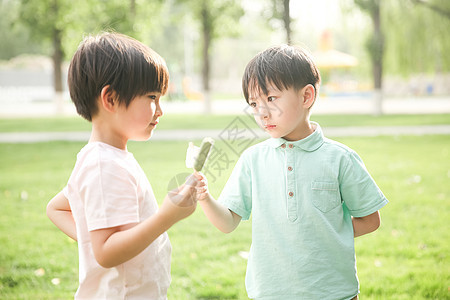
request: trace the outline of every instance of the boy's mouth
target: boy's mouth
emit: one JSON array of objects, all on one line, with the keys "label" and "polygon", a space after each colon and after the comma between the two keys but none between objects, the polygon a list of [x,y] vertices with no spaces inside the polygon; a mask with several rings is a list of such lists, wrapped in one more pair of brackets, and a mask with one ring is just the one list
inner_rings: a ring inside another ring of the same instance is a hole
[{"label": "boy's mouth", "polygon": [[160,122],[156,121],[151,123],[150,124],[150,125],[155,126]]},{"label": "boy's mouth", "polygon": [[276,128],[276,125],[268,124],[263,126],[266,128],[264,129],[268,129],[268,130]]}]

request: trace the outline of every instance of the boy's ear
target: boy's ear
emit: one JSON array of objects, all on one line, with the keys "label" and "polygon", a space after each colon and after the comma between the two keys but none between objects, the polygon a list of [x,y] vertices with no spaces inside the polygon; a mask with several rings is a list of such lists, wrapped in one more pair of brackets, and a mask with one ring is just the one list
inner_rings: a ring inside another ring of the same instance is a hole
[{"label": "boy's ear", "polygon": [[114,112],[117,106],[116,97],[115,91],[111,89],[110,85],[107,85],[102,88],[100,95],[100,104],[106,111],[110,112]]},{"label": "boy's ear", "polygon": [[307,108],[309,109],[313,104],[315,99],[315,91],[314,87],[310,84],[307,84],[302,90],[302,95],[303,105]]}]

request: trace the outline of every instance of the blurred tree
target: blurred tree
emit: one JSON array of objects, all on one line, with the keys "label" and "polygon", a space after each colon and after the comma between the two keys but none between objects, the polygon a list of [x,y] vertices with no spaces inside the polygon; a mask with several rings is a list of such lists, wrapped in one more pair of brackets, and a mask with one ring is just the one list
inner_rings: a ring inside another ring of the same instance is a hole
[{"label": "blurred tree", "polygon": [[[437,13],[438,13],[445,17],[450,19],[450,11],[448,6],[450,6],[448,1],[438,1],[442,3],[439,4],[437,3],[430,3],[429,1],[419,0],[410,0],[414,3],[417,4],[421,4]],[[443,7],[439,5],[445,5],[448,7]]]},{"label": "blurred tree", "polygon": [[160,28],[160,22],[168,17],[161,14],[163,4],[168,0],[85,0],[85,9],[79,11],[85,15],[82,16],[85,23],[83,26],[83,31],[88,32],[113,31],[128,35],[148,44],[154,34],[154,30]]},{"label": "blurred tree", "polygon": [[30,30],[20,22],[17,21],[17,17],[19,12],[20,3],[16,1],[10,1],[0,0],[0,59],[8,60],[18,55],[26,53],[29,54],[39,54],[43,53],[45,48],[41,43],[34,41],[30,41]]},{"label": "blurred tree", "polygon": [[63,89],[62,80],[62,63],[64,56],[62,41],[63,35],[69,26],[70,18],[65,17],[70,14],[72,6],[71,1],[67,0],[45,0],[39,1],[21,0],[21,4],[19,16],[20,20],[30,29],[32,39],[44,42],[51,41],[52,47],[53,72],[54,76],[54,85],[55,93],[58,98],[61,98]]},{"label": "blurred tree", "polygon": [[178,0],[178,2],[186,4],[192,13],[193,17],[201,24],[202,47],[202,80],[205,105],[205,113],[211,113],[210,84],[210,64],[211,60],[210,55],[212,45],[215,39],[228,34],[237,34],[237,24],[239,19],[243,16],[244,12],[242,8],[237,0]]},{"label": "blurred tree", "polygon": [[374,88],[374,115],[379,115],[383,114],[382,107],[383,96],[382,91],[383,63],[384,47],[384,33],[381,24],[381,0],[354,0],[354,2],[359,8],[370,16],[373,26],[373,30],[367,42],[366,47],[369,53],[371,59]]},{"label": "blurred tree", "polygon": [[[411,74],[450,72],[450,41],[448,37],[450,25],[450,0],[406,0],[384,1],[381,7],[381,0],[353,0],[353,3],[370,16],[373,24],[370,37],[367,44],[373,67],[374,87],[381,86],[383,75],[385,73],[407,76]],[[377,109],[375,113],[381,108],[381,101],[377,101]]]},{"label": "blurred tree", "polygon": [[271,0],[271,9],[264,11],[265,16],[269,21],[278,20],[282,21],[284,30],[286,35],[286,43],[290,45],[292,42],[292,33],[291,24],[292,20],[290,16],[290,0]]},{"label": "blurred tree", "polygon": [[87,32],[110,31],[116,31],[136,37],[140,33],[147,33],[146,29],[152,24],[148,20],[148,16],[155,12],[155,8],[159,6],[162,0],[154,1],[147,3],[143,0],[138,3],[137,0],[124,1],[120,0],[87,0],[80,2],[75,2],[68,0],[42,0],[38,1],[26,0],[20,0],[18,20],[27,27],[31,34],[31,38],[38,43],[51,43],[54,74],[54,86],[57,102],[60,102],[63,89],[62,78],[62,64],[67,49],[73,51],[76,46],[73,41],[79,42],[81,37]]},{"label": "blurred tree", "polygon": [[[102,30],[119,32],[128,35],[132,36],[137,34],[134,28],[135,23],[137,23],[136,14],[137,5],[135,0],[129,0],[125,1],[121,0],[108,0],[110,1],[102,0],[89,0],[85,2],[90,12],[86,12],[85,21],[86,22],[84,26],[88,32],[95,31],[102,31]],[[90,16],[87,19],[86,16]]]},{"label": "blurred tree", "polygon": [[386,57],[385,61],[387,71],[394,74],[401,74],[404,76],[415,73],[438,72],[450,72],[450,39],[448,38],[450,25],[450,1],[434,0],[426,1],[409,0],[411,1],[393,1],[387,2],[384,10],[386,17],[383,25],[391,30],[386,31]]}]

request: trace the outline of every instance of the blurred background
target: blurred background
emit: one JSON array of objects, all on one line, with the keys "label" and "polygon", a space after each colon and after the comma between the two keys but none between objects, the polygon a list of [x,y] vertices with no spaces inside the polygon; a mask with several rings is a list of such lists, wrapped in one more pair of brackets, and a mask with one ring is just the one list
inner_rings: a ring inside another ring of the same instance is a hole
[{"label": "blurred background", "polygon": [[[67,184],[77,154],[89,138],[90,123],[77,116],[67,90],[67,70],[69,62],[84,36],[105,31],[117,31],[139,39],[164,57],[171,73],[170,90],[161,102],[165,115],[149,143],[129,142],[129,148],[147,174],[158,200],[163,200],[173,179],[190,171],[185,166],[186,141],[194,141],[199,145],[203,137],[210,136],[217,140],[207,166],[211,192],[217,198],[242,150],[263,138],[248,110],[241,91],[241,77],[248,61],[267,47],[282,43],[302,45],[312,53],[322,75],[319,99],[314,105],[311,118],[320,123],[326,136],[348,145],[362,157],[368,170],[390,202],[382,211],[382,226],[374,233],[355,240],[362,300],[450,299],[450,232],[447,227],[450,215],[450,0],[66,0],[0,0],[0,299],[72,299],[78,284],[78,259],[76,243],[65,237],[45,216],[47,202]],[[169,229],[169,235],[173,245],[171,286],[168,297],[175,300],[222,299],[248,299],[244,284],[247,257],[251,242],[251,222],[243,222],[233,234],[223,235],[211,226],[201,210],[197,208],[196,215]]]},{"label": "blurred background", "polygon": [[166,59],[171,75],[170,91],[165,97],[168,109],[177,112],[195,111],[205,113],[233,113],[242,111],[241,77],[246,64],[257,53],[272,45],[283,43],[300,45],[312,52],[323,78],[320,96],[323,104],[318,104],[318,112],[334,112],[345,101],[352,101],[353,112],[380,114],[401,112],[410,108],[410,101],[420,105],[414,113],[426,108],[435,107],[440,112],[450,111],[448,100],[450,94],[450,0],[317,0],[313,1],[301,0],[98,0],[71,1],[67,0],[0,0],[0,116],[70,114],[75,114],[68,94],[66,82],[68,63],[84,36],[105,31],[117,31],[137,38],[155,50]]}]

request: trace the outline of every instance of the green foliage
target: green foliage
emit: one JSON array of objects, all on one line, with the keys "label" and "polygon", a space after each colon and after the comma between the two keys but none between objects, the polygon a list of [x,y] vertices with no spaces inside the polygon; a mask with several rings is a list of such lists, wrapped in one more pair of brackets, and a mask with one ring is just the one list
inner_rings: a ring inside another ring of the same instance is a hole
[{"label": "green foliage", "polygon": [[21,0],[19,15],[20,21],[30,29],[32,40],[37,41],[42,40],[49,43],[53,43],[53,39],[56,32],[60,32],[62,37],[64,37],[65,33],[74,22],[74,15],[71,9],[73,5],[71,0],[45,0],[39,1],[25,0]]},{"label": "green foliage", "polygon": [[[386,40],[386,54],[385,65],[388,72],[405,75],[413,73],[442,72],[446,72],[450,71],[450,39],[448,39],[450,24],[450,18],[438,13],[425,5],[414,4],[415,1],[384,1],[384,24]],[[442,10],[450,12],[450,1],[433,0],[427,2],[441,8]]]},{"label": "green foliage", "polygon": [[[372,28],[365,33],[369,36],[366,45],[373,58],[382,53],[384,73],[407,75],[417,73],[450,72],[450,41],[448,36],[450,25],[450,2],[445,0],[395,0],[391,1],[371,0],[353,0],[353,4],[370,17],[378,4],[381,10],[382,42],[373,36]],[[346,14],[350,15],[352,8],[348,1],[344,1]]]},{"label": "green foliage", "polygon": [[355,4],[361,9],[369,13],[369,14],[376,10],[380,6],[381,2],[381,0],[354,0]]},{"label": "green foliage", "polygon": [[158,18],[153,17],[159,15],[159,9],[161,5],[161,1],[155,1],[133,0],[127,1],[115,0],[105,1],[88,0],[80,2],[76,2],[68,0],[45,0],[39,1],[25,0],[21,0],[19,5],[18,22],[26,26],[30,32],[30,35],[34,41],[46,42],[50,46],[55,31],[61,32],[62,40],[64,51],[70,57],[82,39],[84,35],[91,33],[95,34],[102,31],[114,31],[124,33],[139,39],[149,33],[149,29],[156,24]]},{"label": "green foliage", "polygon": [[[268,22],[259,16],[252,15],[253,10],[244,11],[242,2],[235,0],[175,0],[169,1],[157,0],[153,1],[141,0],[87,0],[83,1],[53,0],[34,1],[30,0],[10,1],[0,1],[0,59],[8,59],[23,53],[52,54],[52,32],[59,29],[62,33],[62,41],[65,58],[69,59],[82,39],[83,35],[108,30],[118,31],[132,36],[148,44],[162,55],[167,61],[175,80],[182,81],[177,76],[185,71],[182,58],[186,55],[195,56],[192,63],[199,71],[200,57],[200,47],[193,53],[185,53],[185,39],[187,35],[191,36],[193,45],[202,45],[197,41],[202,37],[200,21],[202,7],[206,8],[208,19],[206,25],[210,26],[213,39],[244,36],[239,42],[234,40],[223,49],[216,49],[226,44],[212,44],[215,56],[214,63],[220,71],[212,69],[215,75],[246,63],[256,53],[275,41],[276,31],[282,28],[281,24],[273,24],[273,18],[281,18],[281,1],[267,0],[261,3],[263,16],[272,20]],[[373,5],[381,3],[382,14],[381,18],[384,37],[384,67],[385,73],[408,75],[419,72],[448,72],[450,68],[450,41],[447,37],[450,26],[450,0],[395,0],[391,1],[367,0],[341,0],[348,10],[361,21],[361,11],[366,14],[366,20],[370,19],[368,12],[372,11]],[[337,48],[356,54],[365,46],[357,35],[371,34],[372,28],[360,28],[352,19],[349,27],[341,32],[335,32]],[[298,31],[297,40],[302,43],[312,39],[310,47],[314,48],[316,36],[312,34],[309,26],[296,27],[293,31]],[[227,60],[231,47],[240,54],[232,60],[232,66]],[[366,56],[359,56],[361,65],[357,70],[367,67]],[[374,50],[372,46],[381,44],[371,39],[369,43],[371,52],[382,53]]]},{"label": "green foliage", "polygon": [[196,1],[188,0],[177,0],[177,3],[184,4],[191,13],[194,19],[200,22],[201,26],[208,29],[213,39],[224,36],[235,36],[239,34],[239,19],[245,14],[238,0],[194,0]]},{"label": "green foliage", "polygon": [[[338,140],[358,151],[370,172],[390,201],[381,211],[382,225],[376,232],[355,240],[358,272],[361,284],[361,299],[448,299],[450,238],[447,226],[450,208],[449,166],[443,162],[450,160],[449,136],[438,136],[406,136],[370,138],[343,138]],[[0,234],[0,299],[72,299],[77,287],[77,254],[76,243],[72,242],[54,227],[45,215],[45,205],[66,183],[74,164],[76,154],[84,145],[80,143],[55,142],[31,144],[0,144],[0,199],[1,203]],[[246,260],[240,255],[240,251],[248,251],[251,243],[251,222],[242,222],[234,233],[227,235],[220,233],[208,221],[199,207],[194,215],[171,228],[169,234],[173,246],[172,265],[172,281],[168,299],[247,299],[244,284]],[[152,185],[157,199],[161,201],[167,191],[167,184],[173,176],[188,171],[184,166],[186,142],[153,142],[130,143],[129,148],[144,169]],[[211,193],[217,198],[232,169],[230,164],[217,179],[209,182]],[[218,142],[215,147],[227,152],[233,160],[237,159],[223,143]]]},{"label": "green foliage", "polygon": [[0,41],[1,39],[0,48],[0,59],[7,60],[20,54],[27,53],[27,54],[44,53],[48,54],[45,50],[45,44],[31,40],[31,34],[29,29],[22,23],[17,21],[19,12],[19,3],[15,1],[0,1]]},{"label": "green foliage", "polygon": [[86,6],[88,10],[86,22],[88,22],[85,26],[85,31],[89,32],[110,31],[114,31],[129,35],[142,41],[158,23],[160,16],[162,0],[153,1],[137,0],[130,0],[126,1],[120,0],[101,0],[103,1],[90,0],[89,5]]}]

